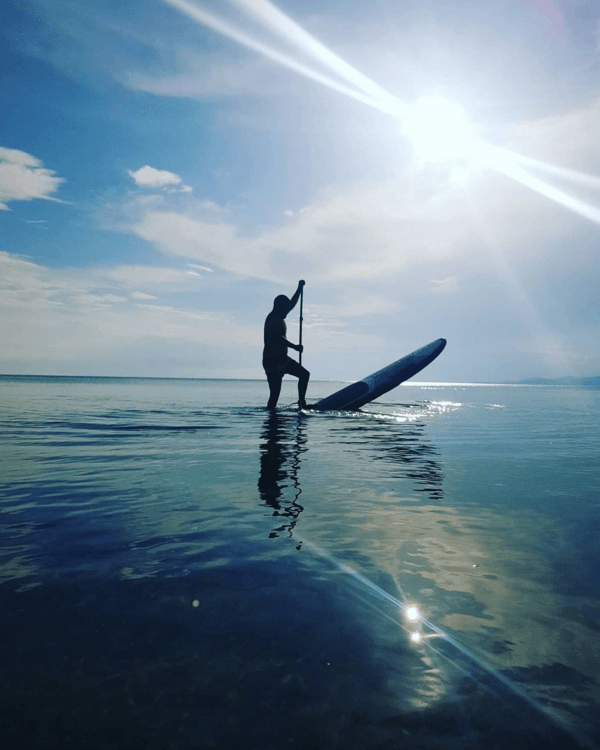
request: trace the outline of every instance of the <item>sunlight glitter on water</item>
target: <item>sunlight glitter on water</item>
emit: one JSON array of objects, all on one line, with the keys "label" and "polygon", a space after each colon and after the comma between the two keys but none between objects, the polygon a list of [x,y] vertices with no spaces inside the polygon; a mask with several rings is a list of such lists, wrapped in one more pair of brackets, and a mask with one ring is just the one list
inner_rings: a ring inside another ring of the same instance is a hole
[{"label": "sunlight glitter on water", "polygon": [[391,419],[399,423],[414,422],[440,415],[445,415],[458,410],[464,406],[462,402],[446,401],[431,401],[429,402],[419,403],[413,406],[407,407],[400,411],[396,408],[389,414],[377,414],[378,417],[384,419]]}]

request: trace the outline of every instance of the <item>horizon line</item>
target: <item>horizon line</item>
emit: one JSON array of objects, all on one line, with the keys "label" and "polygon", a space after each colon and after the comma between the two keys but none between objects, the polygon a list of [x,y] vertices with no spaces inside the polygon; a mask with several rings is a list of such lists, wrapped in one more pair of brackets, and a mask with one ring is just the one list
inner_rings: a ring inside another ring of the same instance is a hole
[{"label": "horizon line", "polygon": [[[517,381],[459,381],[455,382],[449,381],[427,381],[407,380],[400,383],[396,387],[403,385],[426,386],[541,386],[547,385],[552,386],[568,386],[569,384],[561,381],[600,380],[600,375],[594,376],[563,376],[555,378],[530,377]],[[266,378],[217,377],[167,376],[125,375],[94,375],[48,374],[0,373],[0,378],[33,378],[94,379],[169,380],[181,380],[202,381],[215,380],[245,382],[263,382]],[[336,379],[311,379],[312,383],[349,383],[360,382],[360,378],[356,380]]]}]

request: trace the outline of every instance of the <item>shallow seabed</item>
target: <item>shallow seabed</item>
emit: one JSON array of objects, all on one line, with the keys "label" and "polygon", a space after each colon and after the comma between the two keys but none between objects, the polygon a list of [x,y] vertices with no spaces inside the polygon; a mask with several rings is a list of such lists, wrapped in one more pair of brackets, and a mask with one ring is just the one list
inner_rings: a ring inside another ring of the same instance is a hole
[{"label": "shallow seabed", "polygon": [[[24,378],[0,377],[1,502],[0,595],[0,730],[3,748],[213,748],[486,749],[600,747],[600,475],[600,389],[582,388],[406,384],[357,413],[297,413],[292,382],[285,384],[278,413],[265,412],[266,384],[261,382],[85,378]],[[338,384],[313,383],[309,394],[314,400],[335,390]]]}]

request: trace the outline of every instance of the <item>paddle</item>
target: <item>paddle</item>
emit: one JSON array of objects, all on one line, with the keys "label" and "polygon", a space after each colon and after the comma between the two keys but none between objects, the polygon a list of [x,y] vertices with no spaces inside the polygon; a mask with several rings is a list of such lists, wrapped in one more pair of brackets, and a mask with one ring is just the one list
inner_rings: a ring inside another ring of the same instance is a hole
[{"label": "paddle", "polygon": [[[299,328],[299,345],[302,346],[302,335],[303,313],[303,297],[304,285],[303,283],[300,293],[300,305]],[[299,355],[299,364],[302,365],[302,350],[300,350]]]}]

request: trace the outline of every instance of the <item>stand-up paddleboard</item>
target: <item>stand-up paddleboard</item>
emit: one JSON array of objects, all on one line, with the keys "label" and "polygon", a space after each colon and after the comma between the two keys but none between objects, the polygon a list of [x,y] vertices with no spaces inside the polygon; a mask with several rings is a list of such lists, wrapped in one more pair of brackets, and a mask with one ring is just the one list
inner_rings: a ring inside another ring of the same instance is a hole
[{"label": "stand-up paddleboard", "polygon": [[357,409],[384,394],[419,372],[432,362],[443,350],[446,345],[446,339],[440,338],[364,378],[309,406],[309,409],[322,411],[329,410],[350,410]]}]

